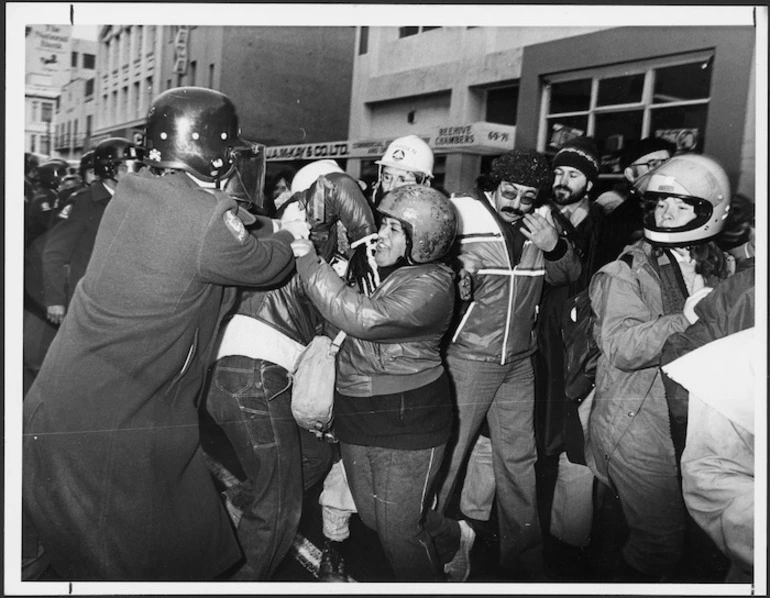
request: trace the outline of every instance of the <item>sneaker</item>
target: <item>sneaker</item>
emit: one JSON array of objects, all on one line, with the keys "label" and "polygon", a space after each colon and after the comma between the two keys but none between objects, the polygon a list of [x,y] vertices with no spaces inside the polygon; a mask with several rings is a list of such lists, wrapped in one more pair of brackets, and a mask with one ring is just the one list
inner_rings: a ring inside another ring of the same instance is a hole
[{"label": "sneaker", "polygon": [[476,534],[471,526],[465,520],[459,520],[459,525],[461,534],[460,541],[460,548],[449,563],[445,564],[444,568],[448,581],[455,582],[465,582],[469,576],[471,567],[470,558],[470,553],[474,543]]},{"label": "sneaker", "polygon": [[319,581],[326,582],[348,582],[344,559],[338,547],[342,544],[327,539],[324,544],[321,556],[318,574]]}]

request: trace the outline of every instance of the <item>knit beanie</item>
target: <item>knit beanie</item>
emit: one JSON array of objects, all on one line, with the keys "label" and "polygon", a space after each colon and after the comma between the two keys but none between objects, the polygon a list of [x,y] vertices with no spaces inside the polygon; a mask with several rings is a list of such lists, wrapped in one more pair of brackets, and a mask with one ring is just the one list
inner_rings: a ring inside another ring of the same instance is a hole
[{"label": "knit beanie", "polygon": [[552,162],[552,167],[555,168],[563,166],[572,167],[583,173],[589,181],[593,182],[598,178],[599,162],[599,155],[597,147],[593,139],[588,137],[578,137],[572,139],[563,145],[556,154]]},{"label": "knit beanie", "polygon": [[493,160],[490,174],[496,188],[502,181],[535,188],[539,190],[549,186],[552,179],[552,172],[545,155],[539,153],[532,150],[523,150],[515,149]]},{"label": "knit beanie", "polygon": [[677,149],[675,144],[663,138],[655,137],[649,137],[631,144],[622,151],[620,158],[620,168],[624,169],[632,164],[640,158],[649,154],[660,151],[668,151],[671,156],[675,154]]}]

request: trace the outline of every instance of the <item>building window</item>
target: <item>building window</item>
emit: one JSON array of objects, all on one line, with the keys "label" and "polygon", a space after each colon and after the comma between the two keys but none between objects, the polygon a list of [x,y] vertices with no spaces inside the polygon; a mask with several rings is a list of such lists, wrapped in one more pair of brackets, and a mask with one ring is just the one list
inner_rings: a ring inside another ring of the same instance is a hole
[{"label": "building window", "polygon": [[369,26],[361,26],[360,29],[359,45],[358,52],[359,55],[368,54],[368,48]]},{"label": "building window", "polygon": [[146,78],[145,85],[146,95],[146,99],[142,106],[142,112],[146,111],[152,102],[154,90],[153,89],[153,80],[152,76]]},{"label": "building window", "polygon": [[139,117],[142,106],[141,105],[140,82],[138,81],[133,83],[132,92],[132,98],[133,113],[135,118]]},{"label": "building window", "polygon": [[35,151],[36,153],[36,135],[30,135],[30,151],[34,153]]},{"label": "building window", "polygon": [[399,38],[403,38],[436,29],[441,28],[437,26],[409,26],[407,27],[399,27]]},{"label": "building window", "polygon": [[41,153],[46,155],[50,155],[51,151],[50,150],[50,137],[49,133],[44,135],[41,135],[40,140],[40,149]]},{"label": "building window", "polygon": [[128,86],[123,86],[121,95],[120,118],[122,120],[129,120],[129,111],[128,107],[129,95],[129,90]]},{"label": "building window", "polygon": [[41,102],[41,121],[48,123],[52,122],[53,110],[53,104],[48,102]]},{"label": "building window", "polygon": [[85,131],[86,136],[90,138],[92,131],[92,124],[93,119],[92,115],[87,115],[86,118],[86,133]]},{"label": "building window", "polygon": [[31,106],[32,110],[31,121],[34,122],[39,122],[39,102],[37,101],[32,101]]},{"label": "building window", "polygon": [[197,61],[191,61],[189,64],[189,69],[190,77],[189,81],[191,86],[196,86],[197,70]]},{"label": "building window", "polygon": [[71,51],[71,67],[77,68],[78,64],[78,53],[73,51],[72,53]]},{"label": "building window", "polygon": [[95,78],[92,78],[85,81],[85,97],[88,98],[92,97],[94,93]]},{"label": "building window", "polygon": [[519,85],[508,85],[510,86],[492,88],[487,90],[486,95],[486,103],[485,120],[494,123],[508,125],[516,125],[516,120],[519,91]]},{"label": "building window", "polygon": [[170,78],[168,78],[166,84],[166,88],[167,90],[171,88],[172,83],[172,79]]},{"label": "building window", "polygon": [[544,79],[543,103],[544,107],[538,146],[551,154],[572,137],[586,134],[596,140],[602,157],[601,174],[620,174],[619,160],[621,149],[645,137],[663,137],[677,144],[679,150],[699,152],[703,150],[711,83],[713,55],[710,51],[612,66],[550,76]]},{"label": "building window", "polygon": [[215,66],[212,62],[211,64],[209,64],[208,86],[211,89],[215,88],[214,87],[214,82]]}]

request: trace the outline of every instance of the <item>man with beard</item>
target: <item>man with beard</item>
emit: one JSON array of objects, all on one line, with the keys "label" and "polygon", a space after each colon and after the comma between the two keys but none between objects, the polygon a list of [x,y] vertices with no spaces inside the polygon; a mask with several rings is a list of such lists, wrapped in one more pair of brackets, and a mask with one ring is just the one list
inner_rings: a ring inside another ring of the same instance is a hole
[{"label": "man with beard", "polygon": [[[561,334],[562,311],[568,299],[587,288],[592,276],[600,266],[598,250],[604,211],[588,197],[598,178],[599,154],[592,138],[578,137],[565,144],[554,157],[552,162],[553,174],[551,214],[557,226],[573,244],[580,259],[582,268],[580,277],[567,285],[553,286],[546,282],[541,300],[537,326],[538,351],[536,361],[536,406],[535,421],[538,444],[538,479],[543,484],[540,516],[546,530],[550,529],[550,512],[557,476],[563,476],[573,464],[584,464],[582,429],[577,414],[577,405],[566,398],[564,347]],[[590,481],[590,472],[586,468],[585,482]],[[551,545],[550,538],[547,534],[547,551]],[[578,516],[569,519],[577,520]]]},{"label": "man with beard", "polygon": [[[460,323],[455,328],[446,352],[448,370],[455,389],[459,428],[449,461],[448,473],[439,494],[439,508],[446,509],[464,463],[484,420],[488,421],[494,477],[482,483],[496,485],[500,545],[500,567],[511,580],[543,579],[542,544],[537,508],[535,468],[537,456],[534,429],[534,375],[532,357],[536,349],[534,329],[537,308],[544,284],[559,285],[576,280],[580,273],[580,264],[571,245],[555,227],[548,207],[540,205],[552,177],[546,156],[533,151],[514,150],[493,161],[489,186],[494,190],[477,195],[451,198],[462,222],[458,233],[461,297],[464,301]],[[474,537],[466,521],[460,521],[464,534]]]}]

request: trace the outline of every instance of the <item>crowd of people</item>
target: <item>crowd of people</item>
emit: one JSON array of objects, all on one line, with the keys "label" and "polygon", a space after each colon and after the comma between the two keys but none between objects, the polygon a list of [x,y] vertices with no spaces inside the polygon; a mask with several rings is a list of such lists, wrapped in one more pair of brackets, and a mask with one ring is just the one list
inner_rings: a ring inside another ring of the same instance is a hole
[{"label": "crowd of people", "polygon": [[[728,176],[718,162],[653,137],[628,144],[620,157],[625,185],[596,197],[601,160],[593,138],[574,137],[552,155],[516,148],[494,159],[474,189],[451,192],[433,186],[434,152],[414,134],[395,139],[378,161],[378,179],[369,191],[331,159],[280,171],[266,181],[265,147],[241,138],[236,107],[224,94],[187,86],[160,93],[149,110],[142,145],[111,137],[83,156],[78,176],[68,175],[65,162],[25,160],[25,247],[22,580],[270,580],[292,545],[309,489],[324,484],[319,499],[325,539],[318,578],[345,582],[351,515],[376,533],[396,580],[464,582],[471,574],[471,550],[494,519],[500,580],[559,581],[544,547],[548,538],[581,552],[596,542],[591,527],[604,496],[617,496],[629,534],[607,581],[672,581],[695,536],[724,554],[726,581],[751,583],[753,572],[753,476],[752,368],[744,368],[742,381],[718,394],[688,373],[713,367],[717,342],[743,348],[754,325],[754,201],[731,192]],[[310,344],[321,335],[335,340],[336,376],[332,421],[297,420],[293,377]],[[596,367],[581,371],[564,331],[580,296],[590,304],[587,339]],[[199,421],[205,415],[219,426],[238,459],[236,476],[201,444]],[[576,374],[588,381],[577,397],[570,383]]]}]

